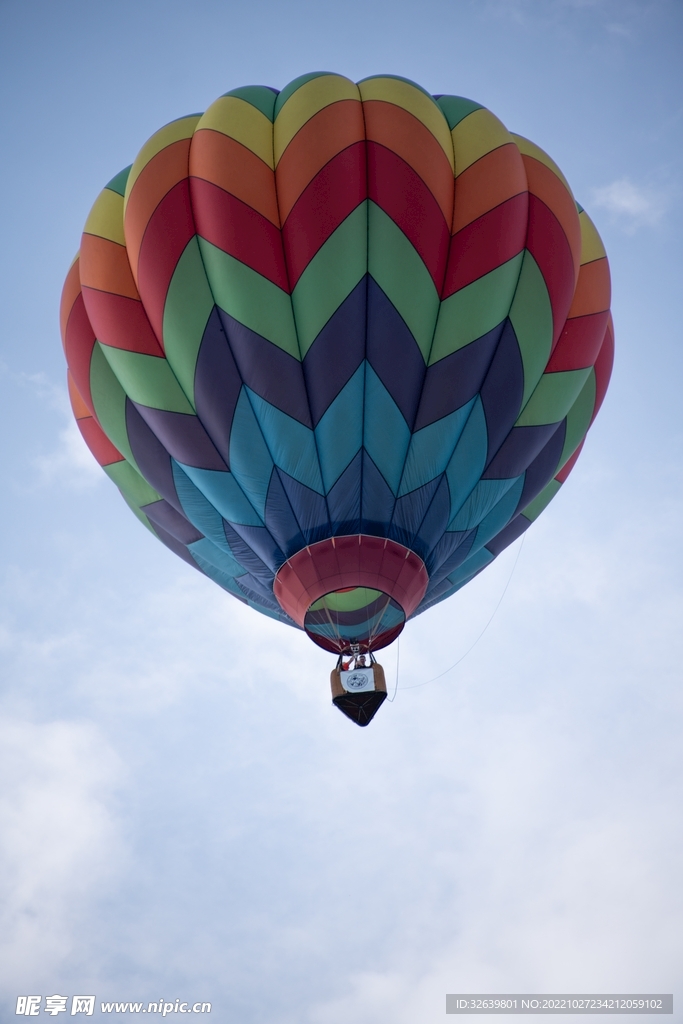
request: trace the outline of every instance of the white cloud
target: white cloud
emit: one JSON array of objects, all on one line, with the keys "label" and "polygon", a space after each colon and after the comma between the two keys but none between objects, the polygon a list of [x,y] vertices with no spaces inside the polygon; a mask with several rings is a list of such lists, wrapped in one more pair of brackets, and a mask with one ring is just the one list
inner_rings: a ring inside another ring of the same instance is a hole
[{"label": "white cloud", "polygon": [[645,186],[636,185],[630,179],[623,177],[603,187],[592,189],[592,201],[594,206],[607,210],[618,223],[622,224],[629,232],[643,226],[656,226],[661,220],[667,208],[667,196],[660,190]]}]

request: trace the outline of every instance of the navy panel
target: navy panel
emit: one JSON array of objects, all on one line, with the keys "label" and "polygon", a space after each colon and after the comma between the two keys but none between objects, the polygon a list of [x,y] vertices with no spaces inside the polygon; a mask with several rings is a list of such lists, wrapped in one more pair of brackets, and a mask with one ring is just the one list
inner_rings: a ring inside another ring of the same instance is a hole
[{"label": "navy panel", "polygon": [[266,586],[261,580],[249,573],[235,578],[235,582],[247,597],[265,606],[274,611],[281,612],[281,609],[271,589]]},{"label": "navy panel", "polygon": [[482,475],[482,479],[511,479],[521,475],[544,448],[558,430],[558,423],[533,426],[514,427]]},{"label": "navy panel", "polygon": [[328,537],[331,532],[326,500],[323,496],[293,478],[283,471],[278,469],[278,473],[290,504],[303,533],[304,541],[302,545],[311,544]]},{"label": "navy panel", "polygon": [[300,361],[219,309],[219,315],[226,332],[236,365],[243,381],[248,387],[266,401],[308,427],[312,426],[307,394]]},{"label": "navy panel", "polygon": [[462,407],[480,391],[503,331],[506,320],[484,335],[428,367],[414,431],[420,429]]},{"label": "navy panel", "polygon": [[159,526],[165,531],[174,537],[182,544],[188,545],[202,539],[204,535],[198,530],[168,502],[163,499],[140,507],[155,527]]},{"label": "navy panel", "polygon": [[418,536],[411,546],[415,549],[415,542],[419,543],[420,547],[425,549],[424,559],[428,558],[427,552],[433,550],[445,533],[451,514],[450,492],[447,480],[444,474],[440,480],[438,486],[418,531]]},{"label": "navy panel", "polygon": [[266,527],[282,552],[288,558],[305,546],[305,542],[301,527],[295,515],[282,482],[277,468],[271,475],[266,501],[264,518]]},{"label": "navy panel", "polygon": [[134,403],[138,411],[172,457],[182,464],[202,469],[226,471],[226,464],[212,442],[198,417],[193,414],[182,413],[152,408]]},{"label": "navy panel", "polygon": [[284,556],[273,538],[265,527],[246,526],[241,524],[231,525],[224,520],[224,529],[227,541],[235,559],[251,573],[266,583],[272,585],[274,575],[285,560]]},{"label": "navy panel", "polygon": [[469,555],[477,531],[475,529],[466,531],[454,531],[446,533],[440,539],[426,560],[426,565],[430,578],[427,593],[445,577],[461,564]]},{"label": "navy panel", "polygon": [[[433,479],[422,486],[397,499],[389,532],[390,537],[400,543],[412,548],[423,560],[433,544],[416,546],[415,535],[418,531],[433,498],[443,478],[443,475]],[[448,517],[441,532],[442,534],[448,524]]]},{"label": "navy panel", "polygon": [[160,526],[153,524],[154,531],[162,542],[175,554],[197,570],[203,572],[193,558],[187,547]]},{"label": "navy panel", "polygon": [[242,380],[231,351],[216,307],[214,307],[206,326],[200,347],[195,372],[195,406],[199,417],[228,466],[231,427],[242,384]]},{"label": "navy panel", "polygon": [[424,359],[412,334],[405,322],[379,285],[370,277],[368,281],[367,308],[367,358],[376,373],[396,403],[409,427],[414,423],[426,370]]},{"label": "navy panel", "polygon": [[361,532],[386,538],[393,513],[395,502],[395,496],[377,467],[364,448],[361,453],[362,459],[361,498]]},{"label": "navy panel", "polygon": [[359,451],[327,494],[327,501],[333,534],[340,536],[361,533],[360,507],[361,487],[362,451]]},{"label": "navy panel", "polygon": [[127,396],[125,406],[126,428],[132,452],[142,475],[148,483],[180,513],[183,514],[182,506],[175,487],[171,457]]},{"label": "navy panel", "polygon": [[521,511],[537,496],[554,477],[563,450],[566,432],[566,420],[564,420],[556,430],[544,447],[529,466],[526,472],[523,490],[516,511]]},{"label": "navy panel", "polygon": [[484,546],[496,557],[508,546],[512,543],[526,531],[531,524],[530,521],[520,514],[512,520],[493,538]]},{"label": "navy panel", "polygon": [[331,403],[358,368],[365,356],[367,274],[337,309],[319,333],[303,360],[303,370],[313,423],[317,424]]},{"label": "navy panel", "polygon": [[506,320],[501,335],[500,340],[480,392],[486,420],[488,439],[488,449],[487,464],[489,463],[512,428],[518,417],[523,396],[524,380],[523,365],[518,343],[510,321]]}]

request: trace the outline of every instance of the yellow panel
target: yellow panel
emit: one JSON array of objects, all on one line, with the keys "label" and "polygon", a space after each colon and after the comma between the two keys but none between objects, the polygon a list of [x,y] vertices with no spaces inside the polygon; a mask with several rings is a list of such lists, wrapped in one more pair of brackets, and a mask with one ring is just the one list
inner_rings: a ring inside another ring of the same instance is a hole
[{"label": "yellow panel", "polygon": [[529,140],[512,132],[512,137],[522,154],[532,157],[542,163],[557,175],[564,184],[570,195],[574,195],[564,175],[555,162],[539,147]]},{"label": "yellow panel", "polygon": [[581,229],[581,255],[580,262],[582,265],[596,260],[606,256],[606,252],[598,231],[589,216],[584,211],[579,214],[579,218]]},{"label": "yellow panel", "polygon": [[451,133],[455,160],[456,177],[487,153],[516,140],[498,118],[485,108],[481,108],[472,112],[457,124]]},{"label": "yellow panel", "polygon": [[183,139],[191,138],[201,115],[197,114],[182,118],[168,124],[155,133],[144,145],[137,156],[133,164],[126,184],[124,210],[129,196],[138,177],[146,165],[160,152],[168,146]]},{"label": "yellow panel", "polygon": [[106,187],[100,194],[94,204],[86,221],[84,232],[104,238],[125,246],[125,240],[123,224],[123,215],[124,201],[122,196]]},{"label": "yellow panel", "polygon": [[447,121],[442,111],[434,100],[417,87],[400,79],[386,78],[375,78],[362,82],[358,87],[363,101],[374,100],[389,102],[405,109],[422,122],[438,141],[447,157],[451,168],[454,168],[453,148]]},{"label": "yellow panel", "polygon": [[274,163],[276,167],[288,145],[302,126],[321,109],[337,101],[350,99],[355,100],[360,99],[358,86],[347,78],[337,75],[324,75],[309,81],[295,91],[285,103],[274,122]]},{"label": "yellow panel", "polygon": [[240,98],[232,96],[225,96],[220,98],[211,105],[199,121],[196,129],[210,129],[221,133],[234,139],[252,151],[272,169],[274,165],[273,158],[273,126],[270,120],[253,105]]}]

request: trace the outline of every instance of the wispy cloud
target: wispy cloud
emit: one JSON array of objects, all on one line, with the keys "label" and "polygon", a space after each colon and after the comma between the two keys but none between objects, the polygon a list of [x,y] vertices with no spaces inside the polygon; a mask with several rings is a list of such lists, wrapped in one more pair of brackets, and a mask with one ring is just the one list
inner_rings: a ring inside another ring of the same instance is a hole
[{"label": "wispy cloud", "polygon": [[617,222],[621,224],[627,231],[633,231],[640,227],[657,225],[661,220],[666,210],[668,198],[664,191],[648,186],[637,185],[628,178],[624,177],[616,180],[608,185],[593,189],[592,201],[594,206],[607,210]]}]

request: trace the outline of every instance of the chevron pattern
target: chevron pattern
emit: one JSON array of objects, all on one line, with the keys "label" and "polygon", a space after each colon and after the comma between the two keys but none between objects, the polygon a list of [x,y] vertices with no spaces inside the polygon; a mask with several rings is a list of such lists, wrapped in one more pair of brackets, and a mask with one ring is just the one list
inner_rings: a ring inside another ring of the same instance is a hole
[{"label": "chevron pattern", "polygon": [[[532,142],[511,134],[493,114],[473,101],[453,96],[432,97],[413,82],[383,75],[355,83],[333,73],[299,77],[279,93],[266,87],[239,88],[221,97],[203,114],[178,119],[151,136],[134,162],[107,185],[93,206],[63,291],[61,320],[73,410],[86,443],[139,519],[169,548],[254,609],[295,626],[273,595],[273,581],[282,564],[307,546],[332,537],[360,534],[389,539],[419,555],[430,581],[415,615],[456,592],[518,537],[551,501],[572,469],[608,386],[614,349],[608,261],[597,231],[552,160]],[[336,603],[339,613],[357,606],[351,598]]]}]

